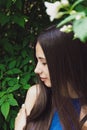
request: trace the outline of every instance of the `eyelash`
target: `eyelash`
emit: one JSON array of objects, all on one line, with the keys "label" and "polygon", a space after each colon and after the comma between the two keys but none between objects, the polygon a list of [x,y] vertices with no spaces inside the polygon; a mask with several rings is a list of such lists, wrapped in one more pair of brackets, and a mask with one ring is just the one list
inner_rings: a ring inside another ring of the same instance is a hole
[{"label": "eyelash", "polygon": [[[44,66],[48,64],[46,62],[42,62],[42,63]],[[36,58],[36,63],[37,65],[38,61]]]},{"label": "eyelash", "polygon": [[43,63],[41,64],[46,65],[48,63]]}]

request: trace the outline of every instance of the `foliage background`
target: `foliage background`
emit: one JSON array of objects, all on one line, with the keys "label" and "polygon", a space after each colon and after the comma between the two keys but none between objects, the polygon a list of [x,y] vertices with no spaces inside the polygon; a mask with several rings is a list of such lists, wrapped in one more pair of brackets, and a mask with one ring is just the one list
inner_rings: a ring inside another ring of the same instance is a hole
[{"label": "foliage background", "polygon": [[43,28],[51,24],[48,17],[45,12],[44,1],[26,0],[2,0],[4,1],[0,1],[0,129],[5,130],[13,130],[14,128],[14,121],[18,111],[24,101],[27,90],[31,85],[35,83],[35,75],[33,71],[34,69],[34,56],[33,45],[38,34],[42,28]]},{"label": "foliage background", "polygon": [[[53,21],[55,22],[50,22],[49,18],[46,13],[45,11],[46,9],[44,5],[44,0],[0,0],[0,129],[3,130],[13,130],[14,128],[14,121],[18,111],[20,109],[21,105],[24,101],[27,90],[31,85],[35,83],[35,75],[33,71],[34,69],[34,53],[33,46],[36,38],[39,33],[42,29],[47,27],[51,25],[51,24],[58,23],[58,20]],[[46,0],[49,2],[54,2],[58,0],[56,0]],[[73,1],[75,0],[70,0],[71,3],[75,2]]]}]

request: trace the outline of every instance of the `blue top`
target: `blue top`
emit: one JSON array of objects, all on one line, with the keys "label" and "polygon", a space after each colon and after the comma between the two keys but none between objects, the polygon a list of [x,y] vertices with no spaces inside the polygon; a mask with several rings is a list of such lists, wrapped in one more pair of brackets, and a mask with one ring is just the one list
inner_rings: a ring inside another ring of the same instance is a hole
[{"label": "blue top", "polygon": [[[61,125],[59,117],[57,112],[55,112],[53,116],[52,121],[50,128],[50,130],[62,130],[62,125]],[[79,100],[80,99],[72,99],[72,102],[78,114],[80,114],[81,106]]]}]

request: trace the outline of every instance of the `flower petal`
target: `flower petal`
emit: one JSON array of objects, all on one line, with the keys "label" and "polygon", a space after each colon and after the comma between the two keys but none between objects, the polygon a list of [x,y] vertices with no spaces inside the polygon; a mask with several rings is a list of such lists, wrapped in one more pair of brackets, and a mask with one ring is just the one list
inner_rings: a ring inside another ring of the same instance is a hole
[{"label": "flower petal", "polygon": [[62,17],[64,14],[63,12],[58,12],[56,16],[55,15],[55,19],[56,17],[57,19]]},{"label": "flower petal", "polygon": [[50,7],[54,4],[49,2],[44,2],[45,7],[49,8]]},{"label": "flower petal", "polygon": [[44,2],[44,3],[47,9],[46,8],[46,13],[50,16],[50,20],[53,21],[56,17],[58,14],[58,12],[62,6],[61,4],[62,3],[58,1],[54,3]]},{"label": "flower petal", "polygon": [[61,0],[61,3],[63,7],[65,7],[69,6],[69,1],[67,0]]}]

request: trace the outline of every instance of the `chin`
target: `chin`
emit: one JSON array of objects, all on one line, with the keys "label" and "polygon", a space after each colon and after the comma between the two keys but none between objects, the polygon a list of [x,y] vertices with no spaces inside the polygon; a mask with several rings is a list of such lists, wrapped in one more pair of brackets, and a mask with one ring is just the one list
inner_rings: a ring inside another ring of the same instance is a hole
[{"label": "chin", "polygon": [[47,87],[51,87],[51,84],[49,83],[44,83]]}]

